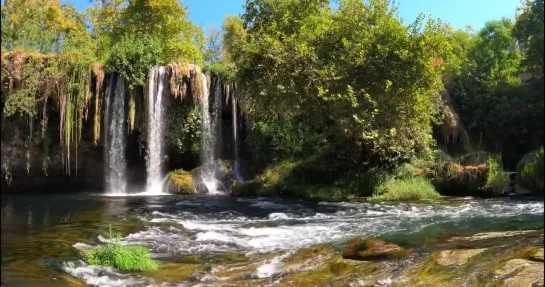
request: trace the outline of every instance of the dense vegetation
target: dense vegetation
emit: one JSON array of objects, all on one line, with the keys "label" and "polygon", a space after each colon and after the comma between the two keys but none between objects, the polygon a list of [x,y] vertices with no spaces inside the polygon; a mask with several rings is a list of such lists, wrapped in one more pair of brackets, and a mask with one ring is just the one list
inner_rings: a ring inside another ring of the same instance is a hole
[{"label": "dense vegetation", "polygon": [[[237,186],[237,192],[291,195],[310,198],[344,199],[373,194],[382,198],[416,199],[436,197],[436,190],[443,194],[477,193],[484,195],[501,195],[508,181],[502,169],[520,170],[520,181],[533,191],[542,192],[543,178],[529,180],[529,174],[537,178],[540,172],[518,163],[524,154],[537,150],[543,145],[543,0],[528,1],[517,10],[515,20],[503,19],[487,22],[480,31],[454,29],[447,23],[423,14],[406,26],[397,15],[397,6],[386,0],[339,0],[333,8],[330,0],[247,0],[243,15],[226,17],[221,31],[212,30],[206,38],[202,30],[187,19],[187,9],[176,0],[95,0],[85,12],[55,0],[6,1],[2,8],[2,71],[15,74],[21,84],[15,88],[3,77],[2,99],[3,119],[19,114],[27,118],[31,136],[34,123],[41,110],[42,138],[46,136],[48,100],[57,104],[60,114],[60,142],[68,162],[82,139],[97,144],[100,136],[100,116],[94,116],[93,135],[82,132],[88,112],[100,110],[99,94],[105,71],[116,72],[127,79],[130,89],[130,107],[139,110],[143,103],[142,89],[150,66],[179,62],[189,62],[203,66],[209,75],[226,80],[236,92],[245,120],[244,146],[248,148],[247,169],[256,171],[256,179],[245,187]],[[169,106],[167,143],[171,152],[186,161],[199,151],[200,116],[193,100]],[[23,51],[41,53],[25,59],[24,69],[6,65],[3,59]],[[145,116],[129,112],[128,123],[145,140]],[[188,67],[175,66],[183,74]]]}]

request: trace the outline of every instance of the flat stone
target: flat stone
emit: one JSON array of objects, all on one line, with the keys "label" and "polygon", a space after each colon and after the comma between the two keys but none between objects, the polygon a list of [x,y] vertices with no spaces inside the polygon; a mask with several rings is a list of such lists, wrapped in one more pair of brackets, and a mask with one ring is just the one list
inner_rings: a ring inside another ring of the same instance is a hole
[{"label": "flat stone", "polygon": [[449,241],[468,240],[482,240],[495,238],[508,237],[532,233],[536,232],[536,230],[527,230],[525,231],[516,231],[496,232],[492,232],[478,233],[472,236],[466,237],[455,237],[450,239]]},{"label": "flat stone", "polygon": [[475,249],[453,250],[443,250],[438,253],[438,257],[436,263],[442,266],[450,266],[454,265],[459,266],[465,265],[469,259],[485,251],[486,247],[481,249]]},{"label": "flat stone", "polygon": [[532,254],[531,254],[529,258],[532,260],[537,261],[544,262],[544,248],[540,248],[537,250]]},{"label": "flat stone", "polygon": [[499,275],[506,275],[516,273],[512,276],[511,276],[503,281],[504,286],[515,287],[524,287],[543,286],[544,276],[544,264],[541,262],[537,262],[524,259],[514,259],[507,262],[501,269],[496,272]]}]

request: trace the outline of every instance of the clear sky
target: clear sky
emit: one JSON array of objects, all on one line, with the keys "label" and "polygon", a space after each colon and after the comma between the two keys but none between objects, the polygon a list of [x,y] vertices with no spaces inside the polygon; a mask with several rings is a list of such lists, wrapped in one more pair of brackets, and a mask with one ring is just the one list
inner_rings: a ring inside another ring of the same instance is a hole
[{"label": "clear sky", "polygon": [[[463,28],[467,25],[470,25],[477,29],[483,28],[485,22],[492,20],[498,20],[504,17],[514,18],[516,7],[520,5],[520,0],[399,0],[399,15],[403,20],[407,24],[411,23],[417,16],[421,12],[428,13],[435,17],[439,17],[443,20],[451,23],[454,28]],[[218,29],[221,27],[225,15],[232,15],[242,13],[243,9],[244,0],[183,0],[183,3],[189,7],[189,18],[198,25],[205,27],[212,26]],[[78,9],[83,10],[89,4],[89,0],[62,0],[60,1],[74,4]]]}]

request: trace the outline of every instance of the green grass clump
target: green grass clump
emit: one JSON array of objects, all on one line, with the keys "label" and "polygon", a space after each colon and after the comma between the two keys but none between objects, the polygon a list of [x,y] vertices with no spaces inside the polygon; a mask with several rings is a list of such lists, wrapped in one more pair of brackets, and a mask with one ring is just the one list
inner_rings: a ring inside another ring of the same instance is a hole
[{"label": "green grass clump", "polygon": [[125,246],[120,244],[120,233],[114,232],[110,224],[109,230],[110,238],[114,240],[105,245],[99,246],[85,252],[85,258],[88,263],[92,265],[105,266],[110,266],[122,271],[154,271],[158,269],[158,263],[150,258],[150,254],[147,248],[142,246]]},{"label": "green grass clump", "polygon": [[487,182],[484,188],[485,194],[497,196],[502,194],[507,188],[509,183],[509,179],[508,175],[504,173],[503,167],[502,166],[501,159],[498,155],[498,157],[489,157],[487,161],[488,171],[487,178]]},{"label": "green grass clump", "polygon": [[378,187],[372,198],[373,201],[403,201],[436,199],[440,197],[439,193],[435,189],[431,182],[427,178],[417,177],[404,178],[400,179],[391,179],[385,182]]}]

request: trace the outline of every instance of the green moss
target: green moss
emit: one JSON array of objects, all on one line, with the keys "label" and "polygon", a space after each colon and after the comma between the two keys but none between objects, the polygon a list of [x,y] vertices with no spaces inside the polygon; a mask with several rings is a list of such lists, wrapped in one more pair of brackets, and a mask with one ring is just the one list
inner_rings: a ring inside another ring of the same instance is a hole
[{"label": "green moss", "polygon": [[113,231],[113,230],[110,224],[110,239],[114,239],[114,242],[103,246],[99,246],[85,252],[84,255],[87,262],[92,265],[106,266],[110,266],[122,271],[155,271],[158,267],[158,263],[151,259],[147,248],[140,246],[126,246],[120,244],[120,234]]},{"label": "green moss", "polygon": [[324,257],[328,257],[330,258],[334,256],[335,250],[331,246],[324,244],[313,246],[309,248],[304,248],[299,250],[294,254],[284,259],[282,262],[286,264],[301,264],[311,259],[318,259],[319,256]]},{"label": "green moss", "polygon": [[171,193],[184,194],[189,194],[194,193],[193,182],[192,174],[183,170],[176,170],[169,173],[169,190]]},{"label": "green moss", "polygon": [[526,155],[521,159],[517,165],[517,181],[524,187],[528,189],[533,192],[542,194],[544,189],[544,150],[542,146],[539,150],[531,152]]},{"label": "green moss", "polygon": [[431,182],[427,179],[422,177],[417,176],[415,177],[396,179],[392,179],[382,184],[378,187],[378,192],[374,194],[372,200],[377,201],[397,201],[420,200],[430,200],[437,199],[441,196],[436,191]]},{"label": "green moss", "polygon": [[205,266],[200,264],[191,264],[169,263],[165,263],[167,264],[162,264],[160,268],[156,271],[152,273],[146,274],[152,278],[160,282],[180,282],[187,281],[191,279],[192,275],[198,272],[205,272]]},{"label": "green moss", "polygon": [[335,278],[333,274],[326,271],[319,270],[317,271],[309,271],[293,274],[288,276],[282,280],[282,286],[322,286]]}]

